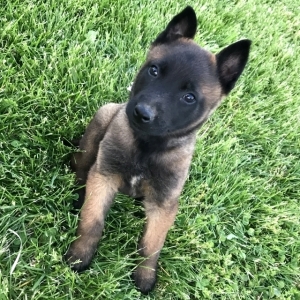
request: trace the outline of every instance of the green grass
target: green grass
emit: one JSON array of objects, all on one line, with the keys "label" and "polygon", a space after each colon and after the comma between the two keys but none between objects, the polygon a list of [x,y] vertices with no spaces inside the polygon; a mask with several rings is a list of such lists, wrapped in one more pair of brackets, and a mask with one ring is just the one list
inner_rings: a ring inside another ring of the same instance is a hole
[{"label": "green grass", "polygon": [[186,1],[65,0],[59,1],[0,0],[0,267],[0,299],[263,299],[300,299],[300,91],[300,14],[298,1],[263,1],[259,0],[239,1],[195,1],[191,3],[197,12],[199,25],[196,41],[214,53],[240,38],[251,38],[253,43],[249,64],[233,92],[200,131],[189,177],[180,200],[180,209],[174,226],[169,233],[160,259],[158,284],[154,292],[144,298],[135,289],[130,279],[136,256],[136,245],[144,222],[134,214],[142,209],[133,205],[132,199],[119,195],[108,216],[103,238],[90,269],[79,275],[72,272],[61,260],[74,236],[78,217],[70,213],[74,177],[68,167],[68,156],[72,150],[62,144],[62,140],[80,135],[97,108],[104,103],[126,101],[128,94],[127,88],[144,60],[147,47],[173,16],[186,6]]}]

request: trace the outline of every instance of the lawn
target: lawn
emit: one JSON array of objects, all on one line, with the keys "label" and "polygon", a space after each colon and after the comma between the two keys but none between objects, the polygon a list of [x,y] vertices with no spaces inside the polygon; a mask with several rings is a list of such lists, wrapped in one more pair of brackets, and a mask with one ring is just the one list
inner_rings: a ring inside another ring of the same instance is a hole
[{"label": "lawn", "polygon": [[128,97],[127,89],[144,60],[148,46],[172,17],[186,6],[186,1],[152,1],[32,0],[0,0],[0,268],[0,300],[13,299],[265,299],[300,299],[300,48],[300,4],[293,0],[279,1],[250,0],[246,1],[211,0],[190,2],[198,15],[198,31],[195,40],[214,54],[227,45],[242,38],[250,38],[253,42],[249,62],[235,89],[211,118],[200,130],[190,173],[180,200],[180,208],[175,224],[170,231],[160,257],[158,282],[155,292],[142,297],[131,282],[130,275],[135,266],[136,248],[144,220],[138,216],[142,210],[129,198],[119,194],[107,218],[104,234],[90,269],[79,275],[71,271],[62,258],[74,236],[79,217],[70,212],[72,202],[76,197],[72,192],[74,177],[69,168],[68,159],[73,149],[64,145],[63,140],[79,136],[99,106],[109,102],[124,102]]}]

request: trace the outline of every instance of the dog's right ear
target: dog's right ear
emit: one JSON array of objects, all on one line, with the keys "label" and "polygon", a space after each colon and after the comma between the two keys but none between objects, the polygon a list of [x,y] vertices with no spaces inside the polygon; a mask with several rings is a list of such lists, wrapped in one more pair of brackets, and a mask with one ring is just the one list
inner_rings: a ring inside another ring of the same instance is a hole
[{"label": "dog's right ear", "polygon": [[179,38],[183,37],[186,38],[193,39],[195,35],[197,27],[197,20],[195,12],[191,6],[187,6],[184,10],[174,17],[169,23],[164,31],[160,33],[156,39],[153,43],[153,45],[167,43],[174,41]]}]

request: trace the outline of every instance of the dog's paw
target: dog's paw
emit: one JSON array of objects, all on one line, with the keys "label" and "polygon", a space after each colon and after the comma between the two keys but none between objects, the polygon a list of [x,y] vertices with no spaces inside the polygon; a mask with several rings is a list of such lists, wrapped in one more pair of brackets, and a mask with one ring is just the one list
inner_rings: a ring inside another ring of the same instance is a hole
[{"label": "dog's paw", "polygon": [[143,266],[138,266],[132,276],[136,286],[141,292],[143,294],[147,294],[153,290],[155,286],[157,278],[157,271],[158,270]]},{"label": "dog's paw", "polygon": [[64,256],[64,259],[73,271],[77,272],[81,272],[87,269],[89,266],[91,262],[92,258],[93,255],[88,251],[81,251],[77,249],[71,245],[71,246],[67,252]]}]

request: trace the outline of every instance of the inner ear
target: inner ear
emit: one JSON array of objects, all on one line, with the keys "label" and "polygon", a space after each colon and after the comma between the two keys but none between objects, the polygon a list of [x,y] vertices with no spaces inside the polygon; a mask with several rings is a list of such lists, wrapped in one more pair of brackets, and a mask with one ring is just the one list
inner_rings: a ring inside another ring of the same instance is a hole
[{"label": "inner ear", "polygon": [[219,77],[220,82],[222,86],[224,93],[227,94],[232,90],[236,82],[240,76],[244,69],[248,59],[250,49],[251,41],[246,39],[232,44],[224,49],[218,54],[216,56],[217,62],[217,66]]},{"label": "inner ear", "polygon": [[153,45],[171,42],[181,37],[193,39],[195,35],[197,27],[197,20],[195,12],[191,6],[187,6],[184,10],[174,17],[169,23],[164,31],[160,33],[156,39],[153,43]]}]

